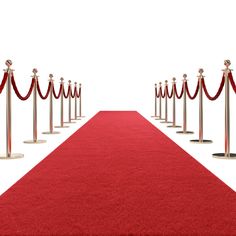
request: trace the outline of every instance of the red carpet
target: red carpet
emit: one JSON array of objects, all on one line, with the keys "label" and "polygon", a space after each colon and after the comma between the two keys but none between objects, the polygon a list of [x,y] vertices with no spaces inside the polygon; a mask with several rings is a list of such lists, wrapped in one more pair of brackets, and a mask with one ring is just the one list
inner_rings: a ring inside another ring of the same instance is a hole
[{"label": "red carpet", "polygon": [[0,235],[7,235],[136,235],[236,235],[236,195],[233,191],[196,161],[178,146],[136,112],[100,112],[74,134],[9,190],[0,197]]}]

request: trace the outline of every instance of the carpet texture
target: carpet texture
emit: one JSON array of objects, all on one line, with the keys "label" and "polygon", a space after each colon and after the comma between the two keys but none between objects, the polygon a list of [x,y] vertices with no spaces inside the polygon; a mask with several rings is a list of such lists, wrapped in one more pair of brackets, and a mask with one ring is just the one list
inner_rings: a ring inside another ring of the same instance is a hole
[{"label": "carpet texture", "polygon": [[7,235],[215,235],[236,235],[236,193],[228,187],[161,132],[136,112],[100,112],[61,145],[0,197],[0,235]]}]

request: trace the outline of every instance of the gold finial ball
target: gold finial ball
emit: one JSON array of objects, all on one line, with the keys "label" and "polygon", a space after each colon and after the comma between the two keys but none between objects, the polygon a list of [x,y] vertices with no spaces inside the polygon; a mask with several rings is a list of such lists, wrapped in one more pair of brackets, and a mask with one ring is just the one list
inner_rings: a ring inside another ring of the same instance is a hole
[{"label": "gold finial ball", "polygon": [[161,83],[163,82],[159,82],[159,85],[163,84]]},{"label": "gold finial ball", "polygon": [[62,81],[64,81],[64,78],[62,77],[59,79]]},{"label": "gold finial ball", "polygon": [[32,71],[33,73],[34,74],[36,75],[38,72],[39,71],[35,68],[34,67]]},{"label": "gold finial ball", "polygon": [[77,82],[74,82],[75,85],[77,85]]},{"label": "gold finial ball", "polygon": [[198,72],[201,74],[203,74],[204,71],[201,67]]},{"label": "gold finial ball", "polygon": [[176,81],[176,78],[174,77],[171,79],[174,81]]},{"label": "gold finial ball", "polygon": [[166,85],[168,82],[168,80],[165,80]]},{"label": "gold finial ball", "polygon": [[186,79],[187,78],[187,74],[183,74],[183,78]]},{"label": "gold finial ball", "polygon": [[226,60],[225,59],[224,64],[227,68],[231,65],[231,61],[230,60]]},{"label": "gold finial ball", "polygon": [[157,84],[155,82],[155,87],[157,87]]},{"label": "gold finial ball", "polygon": [[71,80],[68,80],[69,85],[71,82]]},{"label": "gold finial ball", "polygon": [[80,87],[83,85],[80,83],[79,86]]},{"label": "gold finial ball", "polygon": [[49,78],[53,79],[51,78],[53,78],[53,74],[49,74]]},{"label": "gold finial ball", "polygon": [[9,60],[6,60],[5,64],[8,68],[12,65],[12,61],[8,59]]}]

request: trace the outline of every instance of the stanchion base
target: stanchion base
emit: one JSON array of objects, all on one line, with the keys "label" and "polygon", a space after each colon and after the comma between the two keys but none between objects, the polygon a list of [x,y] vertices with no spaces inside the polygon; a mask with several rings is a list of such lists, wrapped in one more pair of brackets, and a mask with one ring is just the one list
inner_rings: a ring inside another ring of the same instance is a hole
[{"label": "stanchion base", "polygon": [[24,143],[29,144],[37,144],[46,143],[46,140],[26,140],[28,141],[24,141]]},{"label": "stanchion base", "polygon": [[56,128],[69,128],[69,126],[63,126],[65,125],[61,126],[53,126]]},{"label": "stanchion base", "polygon": [[81,118],[73,118],[70,120],[81,120]]},{"label": "stanchion base", "polygon": [[60,134],[60,132],[59,131],[55,131],[49,132],[51,131],[45,131],[47,132],[42,132],[42,134]]},{"label": "stanchion base", "polygon": [[230,159],[228,160],[232,159],[236,159],[236,153],[230,153],[230,155],[228,156],[225,155],[225,153],[216,153],[211,155],[215,158],[222,159],[227,159],[225,160]]},{"label": "stanchion base", "polygon": [[178,131],[175,133],[182,134],[193,134],[195,132],[189,131]]},{"label": "stanchion base", "polygon": [[170,128],[181,128],[183,126],[175,125],[171,125],[166,127]]},{"label": "stanchion base", "polygon": [[213,142],[212,140],[205,140],[193,139],[195,140],[190,140],[191,143],[202,144],[209,144]]},{"label": "stanchion base", "polygon": [[156,115],[150,117],[154,118],[159,118],[159,116],[154,116]]},{"label": "stanchion base", "polygon": [[159,123],[163,123],[170,124],[174,122],[169,121],[162,121]]},{"label": "stanchion base", "polygon": [[165,120],[165,118],[162,118],[158,117],[160,118],[155,118],[155,120]]},{"label": "stanchion base", "polygon": [[0,159],[8,160],[15,159],[23,158],[24,156],[24,154],[16,153],[14,153],[9,156],[9,157],[5,155],[0,155]]},{"label": "stanchion base", "polygon": [[86,116],[77,116],[77,118],[84,118]]},{"label": "stanchion base", "polygon": [[69,121],[67,122],[63,122],[66,124],[76,123],[77,122]]}]

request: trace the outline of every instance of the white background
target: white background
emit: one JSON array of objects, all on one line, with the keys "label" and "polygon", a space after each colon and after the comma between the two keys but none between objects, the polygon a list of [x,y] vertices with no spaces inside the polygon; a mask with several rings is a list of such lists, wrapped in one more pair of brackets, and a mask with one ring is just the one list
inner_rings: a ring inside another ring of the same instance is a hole
[{"label": "white background", "polygon": [[[233,0],[218,0],[214,1],[206,0],[186,0],[146,1],[135,0],[104,1],[52,0],[44,1],[34,0],[8,1],[1,1],[0,6],[1,37],[0,46],[0,67],[5,68],[4,61],[11,58],[15,72],[15,79],[20,91],[25,94],[29,86],[33,67],[38,68],[42,90],[46,92],[48,74],[53,73],[57,89],[59,79],[62,75],[66,80],[77,81],[83,83],[83,110],[88,119],[99,110],[137,110],[146,117],[154,114],[154,83],[166,80],[170,81],[174,75],[177,79],[178,91],[181,86],[183,73],[187,73],[191,92],[195,89],[197,73],[200,67],[204,68],[205,80],[210,93],[215,95],[221,80],[224,59],[231,59],[233,69],[236,63],[235,5]],[[48,101],[39,101],[38,122],[39,136],[48,139],[48,143],[36,147],[22,144],[23,140],[32,138],[32,98],[25,102],[21,102],[13,95],[13,152],[24,152],[25,158],[21,160],[0,161],[0,168],[1,174],[0,186],[9,186],[8,181],[13,182],[22,175],[35,164],[85,121],[79,123],[68,131],[64,131],[59,138],[43,136],[39,133],[48,129]],[[155,120],[155,124],[196,158],[208,168],[231,186],[236,189],[236,176],[232,176],[236,169],[236,161],[224,161],[212,159],[211,152],[224,152],[224,96],[222,95],[216,102],[209,102],[205,97],[205,118],[204,129],[206,138],[214,139],[214,143],[206,147],[189,144],[190,137],[177,136],[173,130],[166,129]],[[198,138],[198,100],[188,101],[188,127],[197,133],[190,138]],[[5,89],[0,97],[0,152],[5,153]],[[231,150],[236,153],[235,96],[231,89]],[[177,101],[177,122],[182,125],[182,101]],[[54,123],[59,123],[59,102],[55,102],[54,117]],[[169,108],[169,116],[171,120],[171,102]]]}]

